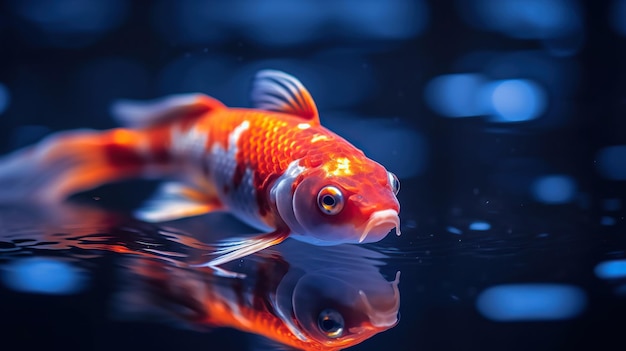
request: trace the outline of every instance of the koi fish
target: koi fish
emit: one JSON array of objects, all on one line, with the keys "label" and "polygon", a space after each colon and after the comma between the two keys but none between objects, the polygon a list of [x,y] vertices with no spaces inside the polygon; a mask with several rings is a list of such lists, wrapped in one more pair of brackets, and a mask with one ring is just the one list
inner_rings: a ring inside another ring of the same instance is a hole
[{"label": "koi fish", "polygon": [[[0,258],[17,262],[42,255],[49,260],[60,259],[66,264],[84,267],[84,262],[111,252],[119,270],[115,296],[110,302],[110,316],[119,320],[143,320],[169,322],[178,327],[201,331],[221,327],[231,328],[263,337],[276,345],[270,349],[326,350],[331,351],[351,347],[397,325],[400,300],[398,272],[393,282],[386,280],[379,269],[387,255],[361,246],[345,244],[308,250],[308,244],[290,240],[247,257],[240,262],[231,262],[225,265],[237,265],[246,273],[244,278],[227,278],[208,270],[192,269],[186,263],[195,256],[203,256],[205,245],[191,233],[166,231],[160,226],[129,219],[123,215],[79,204],[64,203],[53,208],[49,206],[0,207],[0,218],[5,224],[0,229],[0,244],[4,249]],[[14,276],[22,273],[15,271]]]},{"label": "koi fish", "polygon": [[398,322],[399,301],[399,272],[391,283],[382,276],[378,268],[384,255],[355,245],[341,245],[321,248],[313,252],[297,241],[288,241],[269,249],[273,254],[258,253],[245,259],[243,264],[248,268],[245,279],[225,279],[203,271],[186,269],[138,256],[129,259],[125,264],[128,268],[123,285],[124,289],[115,297],[113,315],[123,320],[152,320],[171,321],[174,325],[201,331],[206,328],[227,327],[264,337],[274,346],[270,349],[333,351],[351,347],[395,326]]},{"label": "koi fish", "polygon": [[175,95],[148,102],[120,101],[112,106],[113,115],[126,127],[103,131],[79,130],[53,134],[34,146],[13,152],[0,161],[0,201],[29,201],[57,203],[70,195],[108,183],[138,177],[168,179],[137,214],[138,218],[151,222],[161,222],[217,211],[226,211],[264,233],[246,238],[234,238],[220,243],[213,259],[205,264],[213,267],[245,256],[279,243],[289,237],[317,245],[376,242],[382,239],[393,229],[400,235],[399,204],[396,196],[400,186],[398,178],[347,141],[321,125],[316,106],[310,94],[296,78],[280,71],[262,70],[254,78],[251,97],[254,108],[229,108],[217,100],[202,94]]}]

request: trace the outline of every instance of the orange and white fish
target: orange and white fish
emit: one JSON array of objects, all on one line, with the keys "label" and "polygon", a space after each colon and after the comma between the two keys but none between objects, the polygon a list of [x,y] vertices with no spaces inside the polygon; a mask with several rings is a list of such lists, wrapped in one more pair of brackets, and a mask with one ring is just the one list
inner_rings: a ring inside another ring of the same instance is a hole
[{"label": "orange and white fish", "polygon": [[148,221],[159,222],[216,211],[228,211],[241,220],[266,233],[243,239],[233,239],[220,244],[217,256],[206,265],[216,266],[245,256],[276,244],[290,237],[317,245],[376,242],[385,237],[394,227],[400,236],[399,203],[396,197],[400,186],[397,177],[341,137],[320,125],[317,109],[311,95],[297,79],[280,71],[262,70],[255,76],[251,96],[254,109],[230,108],[210,97],[200,94],[175,95],[149,102],[122,101],[113,105],[112,112],[126,127],[103,131],[81,130],[53,134],[36,145],[17,151],[0,160],[0,201],[19,201],[58,202],[73,194],[111,182],[138,177],[168,179],[146,206],[137,212],[138,217]]}]

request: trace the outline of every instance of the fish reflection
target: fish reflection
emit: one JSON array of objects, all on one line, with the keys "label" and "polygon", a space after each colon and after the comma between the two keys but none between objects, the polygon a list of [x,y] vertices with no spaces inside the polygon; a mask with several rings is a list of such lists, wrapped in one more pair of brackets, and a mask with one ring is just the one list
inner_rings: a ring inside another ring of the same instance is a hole
[{"label": "fish reflection", "polygon": [[1,228],[0,242],[13,243],[15,250],[8,250],[4,255],[25,250],[44,250],[78,260],[111,252],[121,256],[123,283],[119,284],[120,291],[113,301],[112,309],[119,316],[141,319],[149,315],[152,322],[156,313],[162,321],[174,319],[178,325],[200,328],[228,327],[262,336],[279,344],[302,350],[341,350],[357,344],[397,324],[400,299],[398,290],[399,274],[390,282],[380,272],[385,255],[360,246],[348,245],[317,247],[290,240],[236,262],[227,263],[226,268],[243,273],[239,278],[217,275],[214,270],[189,265],[205,253],[202,243],[190,235],[96,209],[77,206],[66,207],[48,211],[8,212],[0,207],[0,220],[11,217],[13,226]]},{"label": "fish reflection", "polygon": [[398,320],[399,298],[398,286],[399,273],[391,283],[384,279],[375,264],[382,255],[367,249],[348,245],[310,250],[310,246],[293,241],[287,241],[264,255],[256,254],[238,265],[247,272],[245,278],[235,279],[213,275],[204,270],[191,269],[161,264],[157,261],[139,257],[129,261],[128,266],[132,275],[126,285],[132,287],[119,302],[119,306],[134,308],[150,300],[150,310],[160,306],[169,306],[168,313],[194,325],[233,327],[240,330],[261,335],[280,343],[304,350],[338,350],[352,346],[396,325]]}]

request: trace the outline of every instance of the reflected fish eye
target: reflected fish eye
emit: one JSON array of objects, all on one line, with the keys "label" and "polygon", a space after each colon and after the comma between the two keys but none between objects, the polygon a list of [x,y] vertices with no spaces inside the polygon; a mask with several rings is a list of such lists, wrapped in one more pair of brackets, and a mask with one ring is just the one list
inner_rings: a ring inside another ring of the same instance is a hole
[{"label": "reflected fish eye", "polygon": [[400,189],[400,184],[399,180],[396,175],[391,172],[387,172],[389,184],[390,184],[392,188],[395,195],[397,195]]},{"label": "reflected fish eye", "polygon": [[323,334],[330,338],[337,338],[342,336],[344,331],[344,320],[340,313],[333,309],[325,309],[321,311],[318,317],[318,327]]},{"label": "reflected fish eye", "polygon": [[343,209],[344,203],[344,199],[343,195],[340,190],[336,187],[332,186],[326,186],[320,190],[317,196],[317,200],[318,206],[322,212],[330,215],[334,215],[339,213]]}]

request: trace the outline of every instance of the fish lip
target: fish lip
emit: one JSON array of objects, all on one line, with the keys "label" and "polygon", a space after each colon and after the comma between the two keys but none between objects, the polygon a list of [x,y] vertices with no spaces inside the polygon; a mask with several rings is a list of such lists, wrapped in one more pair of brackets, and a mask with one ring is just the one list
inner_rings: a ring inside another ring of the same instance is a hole
[{"label": "fish lip", "polygon": [[400,221],[397,210],[387,209],[386,210],[382,210],[372,213],[365,224],[358,242],[363,243],[370,233],[376,234],[374,238],[370,237],[371,240],[367,242],[378,241],[385,237],[393,228],[396,228],[396,232],[398,236],[401,234],[400,229]]},{"label": "fish lip", "polygon": [[398,286],[400,278],[400,271],[397,271],[395,278],[390,284],[393,291],[393,296],[394,304],[388,308],[383,310],[375,308],[371,303],[365,292],[363,290],[359,290],[359,296],[364,306],[366,312],[370,319],[370,323],[375,327],[380,328],[390,328],[394,326],[399,322],[398,313],[400,305],[400,299]]}]

